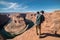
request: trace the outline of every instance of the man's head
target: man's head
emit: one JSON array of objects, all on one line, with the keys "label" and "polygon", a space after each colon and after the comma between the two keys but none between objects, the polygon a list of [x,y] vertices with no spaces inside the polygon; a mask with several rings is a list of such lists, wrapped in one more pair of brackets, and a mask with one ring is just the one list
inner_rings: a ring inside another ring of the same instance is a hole
[{"label": "man's head", "polygon": [[39,12],[43,14],[44,14],[44,13],[43,9],[42,11]]},{"label": "man's head", "polygon": [[39,11],[36,13],[39,14]]}]

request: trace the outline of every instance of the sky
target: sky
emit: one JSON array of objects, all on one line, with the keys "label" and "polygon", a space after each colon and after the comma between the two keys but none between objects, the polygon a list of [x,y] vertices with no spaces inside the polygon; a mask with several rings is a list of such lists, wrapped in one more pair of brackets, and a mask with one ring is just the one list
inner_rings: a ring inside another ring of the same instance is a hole
[{"label": "sky", "polygon": [[60,10],[60,0],[0,0],[0,12],[35,12],[43,10],[49,12],[56,10]]}]

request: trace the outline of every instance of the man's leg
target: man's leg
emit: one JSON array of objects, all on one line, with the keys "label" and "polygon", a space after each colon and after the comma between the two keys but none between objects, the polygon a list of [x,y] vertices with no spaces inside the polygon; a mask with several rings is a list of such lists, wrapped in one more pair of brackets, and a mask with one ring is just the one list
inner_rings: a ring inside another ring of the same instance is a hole
[{"label": "man's leg", "polygon": [[39,35],[41,34],[41,26],[40,25],[36,25],[36,34]]},{"label": "man's leg", "polygon": [[40,27],[38,29],[39,33],[39,37],[41,33],[41,25],[37,26]]},{"label": "man's leg", "polygon": [[38,36],[38,25],[36,25],[36,33]]}]

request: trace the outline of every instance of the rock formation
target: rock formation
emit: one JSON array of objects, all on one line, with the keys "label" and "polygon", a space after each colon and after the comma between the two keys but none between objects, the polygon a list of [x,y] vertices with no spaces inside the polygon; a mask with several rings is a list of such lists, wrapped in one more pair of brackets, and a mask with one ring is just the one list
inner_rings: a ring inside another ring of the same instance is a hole
[{"label": "rock formation", "polygon": [[[45,20],[41,25],[42,29],[41,27],[41,33],[48,33],[55,34],[55,31],[57,31],[57,34],[60,34],[60,12],[58,11],[54,11],[56,12],[46,13],[44,14]],[[5,30],[13,34],[13,33],[17,32],[26,26],[26,25],[23,18],[22,17],[18,18],[19,16],[14,15],[13,17],[13,15],[9,17],[13,20],[13,21],[5,27]],[[35,30],[36,32],[35,26],[25,32],[23,34],[16,37],[11,40],[40,40],[37,36]],[[30,13],[27,13],[26,16],[26,18],[33,21],[34,23],[36,20],[36,14],[32,13],[34,14]],[[53,40],[60,40],[60,38],[52,37],[48,37],[44,39],[40,39],[43,40],[50,40],[50,39]],[[19,13],[18,15],[20,15]],[[12,25],[14,26],[11,26]],[[10,26],[12,27],[9,27]],[[52,38],[53,39],[51,39],[51,38]]]}]

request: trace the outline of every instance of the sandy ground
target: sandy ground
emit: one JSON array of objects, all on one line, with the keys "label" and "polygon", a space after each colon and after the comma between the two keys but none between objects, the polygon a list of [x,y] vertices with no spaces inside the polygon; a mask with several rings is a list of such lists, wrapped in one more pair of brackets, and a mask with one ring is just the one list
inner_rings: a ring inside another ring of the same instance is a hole
[{"label": "sandy ground", "polygon": [[[11,40],[60,40],[60,37],[57,37],[53,36],[55,37],[51,36],[48,36],[44,38],[38,38],[40,37],[36,34],[36,30],[35,26],[33,27],[22,34],[18,36],[17,36]],[[43,29],[42,32],[45,30],[42,28]],[[46,33],[46,30],[45,31]]]}]

